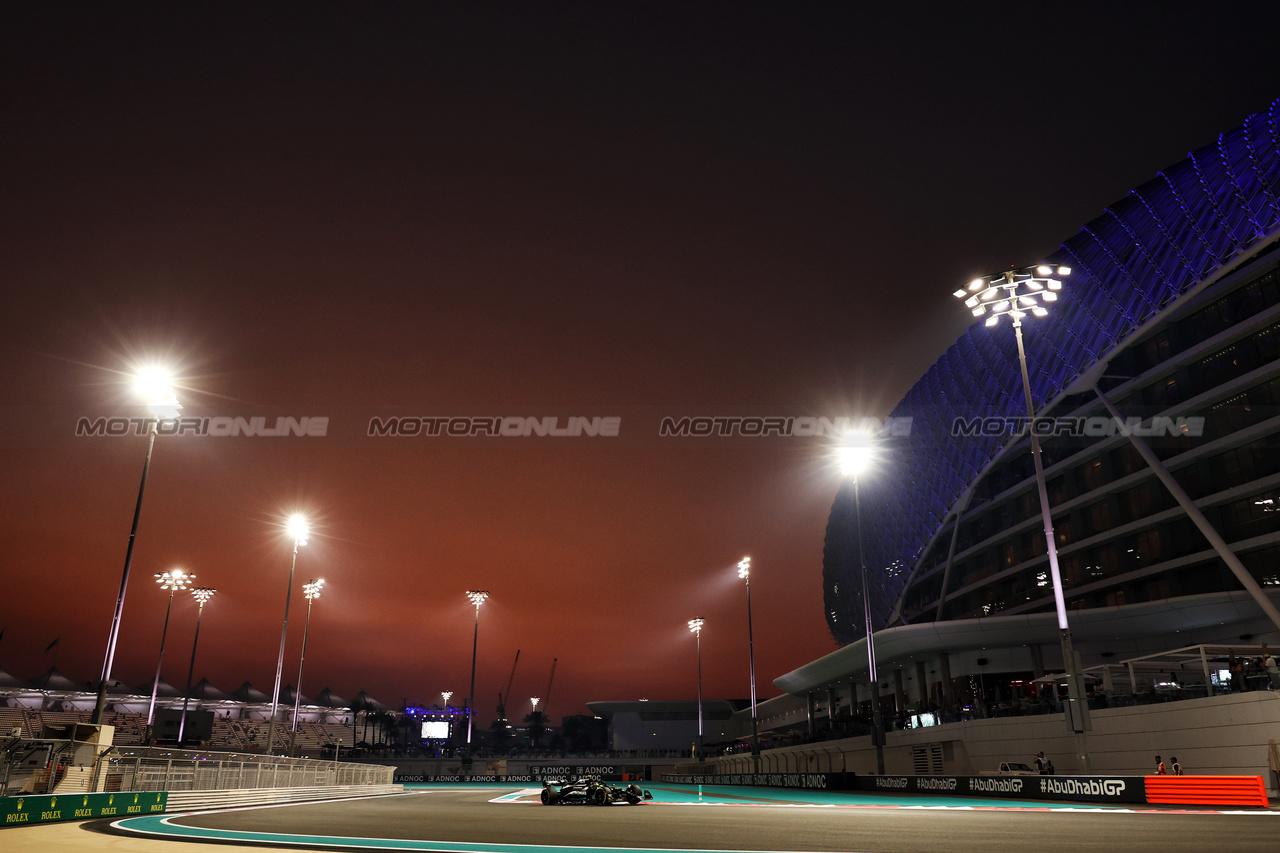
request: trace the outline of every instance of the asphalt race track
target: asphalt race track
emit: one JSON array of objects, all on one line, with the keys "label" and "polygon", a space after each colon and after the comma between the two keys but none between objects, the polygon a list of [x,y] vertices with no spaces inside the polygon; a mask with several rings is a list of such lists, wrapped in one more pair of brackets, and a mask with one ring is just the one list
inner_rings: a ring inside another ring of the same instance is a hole
[{"label": "asphalt race track", "polygon": [[537,787],[444,785],[416,786],[404,795],[342,801],[115,820],[112,831],[149,836],[172,833],[181,839],[308,849],[417,850],[524,853],[577,848],[577,853],[599,850],[726,851],[838,851],[872,853],[924,853],[1005,850],[1066,851],[1122,849],[1123,853],[1165,853],[1169,851],[1274,852],[1280,848],[1280,812],[1273,810],[1181,810],[1103,807],[952,798],[911,798],[776,789],[709,787],[658,784],[649,786],[655,801],[637,805],[543,807],[537,800]]}]

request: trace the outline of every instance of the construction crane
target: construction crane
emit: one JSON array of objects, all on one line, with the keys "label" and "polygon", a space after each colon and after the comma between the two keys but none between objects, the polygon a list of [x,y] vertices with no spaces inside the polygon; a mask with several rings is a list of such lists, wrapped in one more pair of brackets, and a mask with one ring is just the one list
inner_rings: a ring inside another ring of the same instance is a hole
[{"label": "construction crane", "polygon": [[558,658],[553,658],[553,664],[551,669],[551,673],[547,689],[545,695],[543,713],[548,720],[551,719],[547,715],[550,705],[550,700],[553,682]]},{"label": "construction crane", "polygon": [[520,654],[520,650],[518,649],[515,656],[515,660],[513,666],[505,692],[499,692],[497,711],[499,719],[506,720],[505,702],[509,700],[511,688],[513,681]]}]

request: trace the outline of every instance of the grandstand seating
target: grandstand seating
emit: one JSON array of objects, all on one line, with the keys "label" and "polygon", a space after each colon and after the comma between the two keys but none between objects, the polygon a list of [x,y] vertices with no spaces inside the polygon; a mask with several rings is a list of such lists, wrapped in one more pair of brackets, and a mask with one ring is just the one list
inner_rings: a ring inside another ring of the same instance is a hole
[{"label": "grandstand seating", "polygon": [[[76,723],[89,723],[91,712],[55,711],[0,707],[0,736],[6,736],[11,729],[21,726],[24,737],[39,737],[47,726],[63,727]],[[210,747],[239,751],[261,751],[265,748],[269,724],[261,720],[246,721],[225,716],[215,716]],[[299,755],[330,755],[335,742],[345,747],[351,744],[351,729],[348,724],[300,721],[295,748]],[[145,714],[111,710],[104,717],[104,722],[115,727],[114,743],[121,746],[140,745],[146,742],[147,727]],[[288,749],[292,732],[290,724],[283,722],[276,727],[274,747],[277,752]]]},{"label": "grandstand seating", "polygon": [[28,735],[32,732],[31,723],[27,717],[27,709],[17,708],[0,708],[0,736],[7,736],[12,729],[20,727],[24,735]]}]

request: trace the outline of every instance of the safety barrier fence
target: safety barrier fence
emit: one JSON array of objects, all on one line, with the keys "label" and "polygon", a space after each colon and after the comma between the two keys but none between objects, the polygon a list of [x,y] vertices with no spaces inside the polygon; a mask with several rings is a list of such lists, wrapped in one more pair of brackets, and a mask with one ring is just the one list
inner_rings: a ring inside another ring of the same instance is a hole
[{"label": "safety barrier fence", "polygon": [[255,754],[152,748],[127,748],[111,755],[100,770],[106,791],[142,791],[146,790],[181,791],[382,785],[391,784],[394,768],[388,766],[269,756]]},{"label": "safety barrier fence", "polygon": [[509,783],[534,783],[563,781],[584,776],[594,776],[604,781],[615,782],[643,781],[646,775],[642,772],[632,772],[621,769],[615,772],[612,768],[604,772],[580,771],[572,769],[566,772],[521,774],[478,774],[474,775],[454,774],[395,774],[394,782],[407,784],[420,783],[448,783],[455,782],[508,784]]},{"label": "safety barrier fence", "polygon": [[1152,776],[1145,779],[1147,802],[1165,804],[1238,805],[1268,807],[1268,800],[1262,776]]}]

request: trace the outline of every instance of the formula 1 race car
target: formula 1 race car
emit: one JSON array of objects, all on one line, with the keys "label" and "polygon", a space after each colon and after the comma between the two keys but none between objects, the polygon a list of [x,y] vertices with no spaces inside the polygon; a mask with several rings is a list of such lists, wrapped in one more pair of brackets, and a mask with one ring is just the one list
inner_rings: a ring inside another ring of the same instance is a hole
[{"label": "formula 1 race car", "polygon": [[621,788],[609,784],[595,777],[589,776],[581,779],[560,783],[544,781],[541,793],[541,802],[545,805],[609,805],[619,802],[638,804],[643,800],[652,800],[652,793],[634,784]]}]

